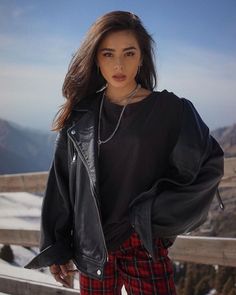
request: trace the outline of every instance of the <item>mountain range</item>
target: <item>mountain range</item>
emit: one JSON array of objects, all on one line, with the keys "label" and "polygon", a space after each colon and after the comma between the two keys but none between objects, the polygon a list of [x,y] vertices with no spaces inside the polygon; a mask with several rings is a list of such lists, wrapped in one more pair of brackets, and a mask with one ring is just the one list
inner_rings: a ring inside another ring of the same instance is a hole
[{"label": "mountain range", "polygon": [[211,132],[211,133],[218,141],[224,151],[226,159],[228,157],[235,157],[236,155],[236,123],[230,126],[219,128]]},{"label": "mountain range", "polygon": [[0,174],[5,174],[20,173],[29,172],[46,171],[49,169],[53,153],[53,148],[56,135],[52,131],[52,134],[28,128],[25,128],[15,123],[0,119]]},{"label": "mountain range", "polygon": [[[6,174],[30,172],[44,171],[48,171],[52,160],[54,144],[56,136],[56,132],[45,132],[33,129],[27,128],[6,120],[0,119],[0,174]],[[236,156],[236,124],[232,125],[233,126],[224,127],[211,131],[211,133],[217,140],[219,142],[225,153],[225,157],[231,157]]]}]

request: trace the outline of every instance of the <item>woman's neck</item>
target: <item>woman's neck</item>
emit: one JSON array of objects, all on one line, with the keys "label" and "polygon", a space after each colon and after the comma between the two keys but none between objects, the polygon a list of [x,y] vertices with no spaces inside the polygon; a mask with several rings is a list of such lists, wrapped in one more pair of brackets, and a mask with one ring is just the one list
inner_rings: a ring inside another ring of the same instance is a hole
[{"label": "woman's neck", "polygon": [[106,96],[111,100],[115,102],[121,102],[121,101],[126,99],[136,88],[137,87],[137,83],[135,81],[133,84],[126,87],[116,87],[110,86],[108,85],[105,91],[106,92]]}]

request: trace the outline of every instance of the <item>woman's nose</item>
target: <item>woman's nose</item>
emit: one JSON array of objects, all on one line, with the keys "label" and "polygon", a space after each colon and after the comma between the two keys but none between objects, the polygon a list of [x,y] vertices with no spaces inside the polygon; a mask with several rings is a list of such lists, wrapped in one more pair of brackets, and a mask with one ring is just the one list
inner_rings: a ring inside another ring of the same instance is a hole
[{"label": "woman's nose", "polygon": [[114,67],[115,70],[122,70],[123,69],[123,65],[121,59],[116,59]]}]

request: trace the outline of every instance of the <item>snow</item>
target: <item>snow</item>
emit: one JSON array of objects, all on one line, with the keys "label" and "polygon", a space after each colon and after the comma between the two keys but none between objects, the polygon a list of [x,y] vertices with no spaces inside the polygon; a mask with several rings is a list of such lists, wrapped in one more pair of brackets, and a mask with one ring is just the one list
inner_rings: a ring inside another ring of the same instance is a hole
[{"label": "snow", "polygon": [[[14,193],[8,192],[0,193],[0,228],[9,229],[34,229],[39,230],[40,226],[40,217],[42,201],[42,197],[32,194],[24,192]],[[61,284],[57,283],[54,279],[49,272],[48,267],[40,270],[32,270],[22,269],[22,267],[28,263],[32,257],[38,253],[38,248],[36,247],[29,249],[19,246],[12,245],[11,247],[13,251],[15,259],[14,260],[13,266],[7,263],[0,259],[0,268],[3,272],[4,270],[11,271],[13,275],[18,276],[22,276],[27,279],[29,277],[42,282],[61,286]],[[79,289],[78,275],[75,275],[74,286],[75,289]],[[123,287],[122,291],[122,295],[127,294]],[[0,248],[4,245],[0,244]]]},{"label": "snow", "polygon": [[40,219],[40,213],[42,201],[42,197],[38,196],[28,193],[21,192],[19,193],[0,193],[0,228],[8,229],[39,229]]}]

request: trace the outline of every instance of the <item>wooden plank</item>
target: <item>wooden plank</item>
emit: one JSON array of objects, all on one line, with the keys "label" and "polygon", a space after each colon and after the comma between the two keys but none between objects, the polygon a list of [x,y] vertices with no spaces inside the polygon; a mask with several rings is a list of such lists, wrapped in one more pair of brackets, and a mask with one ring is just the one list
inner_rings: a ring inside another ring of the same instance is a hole
[{"label": "wooden plank", "polygon": [[1,244],[10,245],[18,245],[32,247],[36,246],[36,248],[39,244],[39,238],[40,234],[39,230],[23,229],[0,229],[0,242]]},{"label": "wooden plank", "polygon": [[224,175],[221,181],[220,186],[221,187],[236,187],[236,157],[232,157],[230,158],[225,158],[224,161]]},{"label": "wooden plank", "polygon": [[28,192],[35,192],[33,193],[43,192],[45,189],[46,183],[48,176],[48,172],[36,172],[34,173],[30,172],[32,173],[13,174],[9,174],[1,175],[0,178],[0,192],[21,192],[19,191]]},{"label": "wooden plank", "polygon": [[0,291],[8,294],[15,295],[33,295],[31,294],[38,295],[42,295],[40,294],[46,295],[59,294],[68,295],[75,294],[79,295],[80,294],[78,290],[70,289],[53,285],[45,284],[30,280],[31,279],[24,279],[16,278],[9,276],[0,275]]},{"label": "wooden plank", "polygon": [[[170,255],[173,260],[199,263],[208,264],[212,264],[228,266],[232,266],[236,267],[236,239],[232,238],[206,237],[188,236],[178,236],[173,246],[169,250]],[[0,229],[0,243],[3,244],[13,245],[32,246],[39,246],[39,230],[12,230]]]},{"label": "wooden plank", "polygon": [[224,173],[227,177],[228,176],[236,175],[236,157],[233,157],[229,158],[225,158],[224,161]]},{"label": "wooden plank", "polygon": [[[10,174],[0,175],[0,192],[17,192],[21,191],[28,192],[43,192],[45,189],[48,176],[48,171],[42,172],[14,174]],[[220,187],[236,187],[236,157],[230,158],[224,158],[224,176],[221,181]]]},{"label": "wooden plank", "polygon": [[233,176],[224,176],[221,181],[220,183],[220,187],[229,188],[236,187],[236,175],[231,175]]},{"label": "wooden plank", "polygon": [[11,294],[31,294],[29,295],[36,294],[69,294],[78,294],[78,289],[68,289],[63,287],[60,283],[56,282],[54,278],[49,274],[43,273],[39,271],[33,270],[25,269],[21,267],[11,266],[13,265],[3,263],[0,259],[0,292],[5,292]]},{"label": "wooden plank", "polygon": [[[6,263],[0,259],[0,295],[1,291],[8,292],[8,294],[32,295],[58,294],[63,294],[67,295],[71,294],[75,294],[79,295],[79,275],[75,273],[74,280],[74,289],[63,288],[60,283],[56,282],[52,275],[48,273],[44,273],[34,270],[25,269],[20,267],[13,266]],[[127,294],[123,286],[122,290],[121,295],[127,295]]]},{"label": "wooden plank", "polygon": [[207,237],[187,236],[179,236],[176,240],[172,248],[170,248],[169,253],[171,258],[176,261],[181,261],[197,263],[206,264],[229,266],[236,267],[236,239],[232,238]]}]

